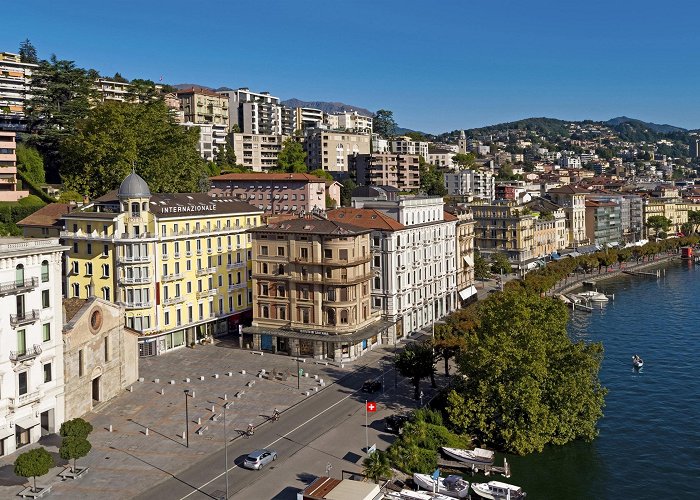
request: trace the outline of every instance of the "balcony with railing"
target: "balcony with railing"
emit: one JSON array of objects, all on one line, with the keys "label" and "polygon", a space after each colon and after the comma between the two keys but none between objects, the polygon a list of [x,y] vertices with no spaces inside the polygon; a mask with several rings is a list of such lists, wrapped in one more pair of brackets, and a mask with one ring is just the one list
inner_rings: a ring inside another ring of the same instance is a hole
[{"label": "balcony with railing", "polygon": [[30,393],[24,394],[16,398],[8,398],[8,408],[11,410],[28,405],[37,401],[41,398],[41,392],[38,390]]},{"label": "balcony with railing", "polygon": [[209,274],[213,274],[217,271],[215,267],[210,267],[208,268],[201,268],[196,270],[196,276],[200,277],[201,276]]},{"label": "balcony with railing", "polygon": [[26,312],[15,314],[10,314],[10,323],[13,327],[16,326],[30,324],[35,322],[39,320],[39,310],[34,309],[34,310]]},{"label": "balcony with railing", "polygon": [[167,274],[162,277],[162,282],[176,281],[179,280],[183,279],[183,274],[181,273],[175,273],[171,274]]},{"label": "balcony with railing", "polygon": [[128,310],[139,309],[144,309],[149,308],[153,305],[151,301],[142,301],[140,302],[127,302],[123,303],[124,307]]},{"label": "balcony with railing", "polygon": [[246,264],[246,262],[242,262],[235,262],[227,264],[226,268],[228,269],[226,270],[232,270],[238,268],[244,267]]},{"label": "balcony with railing", "polygon": [[163,299],[163,305],[171,305],[181,303],[185,301],[185,297],[181,296],[175,296],[177,297],[172,297]]},{"label": "balcony with railing", "polygon": [[247,286],[247,282],[243,282],[229,285],[228,288],[229,293],[238,289],[246,288]]},{"label": "balcony with railing", "polygon": [[38,356],[42,353],[41,345],[36,344],[31,347],[16,351],[10,351],[9,359],[13,362],[20,362],[30,360]]},{"label": "balcony with railing", "polygon": [[197,299],[213,296],[217,294],[217,289],[212,289],[208,290],[202,291],[196,293]]},{"label": "balcony with railing", "polygon": [[31,278],[18,281],[17,280],[0,284],[0,295],[8,294],[13,293],[22,293],[30,291],[38,286],[38,277],[33,277]]},{"label": "balcony with railing", "polygon": [[141,277],[120,277],[119,282],[124,285],[131,285],[146,284],[151,283],[153,277],[149,276],[143,276]]},{"label": "balcony with railing", "polygon": [[139,256],[124,256],[118,258],[118,263],[121,264],[146,263],[150,263],[153,258],[149,255],[141,255]]}]

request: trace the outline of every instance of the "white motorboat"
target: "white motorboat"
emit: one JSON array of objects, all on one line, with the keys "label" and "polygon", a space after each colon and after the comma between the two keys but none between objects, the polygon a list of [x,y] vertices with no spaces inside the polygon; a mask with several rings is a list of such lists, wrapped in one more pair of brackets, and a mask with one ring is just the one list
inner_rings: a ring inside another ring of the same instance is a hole
[{"label": "white motorboat", "polygon": [[586,301],[597,302],[606,302],[610,299],[603,293],[595,291],[588,291],[577,294],[578,297]]},{"label": "white motorboat", "polygon": [[520,487],[506,483],[495,481],[491,481],[487,483],[472,483],[472,489],[477,495],[490,500],[517,500],[526,498],[526,494]]},{"label": "white motorboat", "polygon": [[418,487],[428,491],[441,494],[453,498],[468,498],[469,490],[469,482],[465,480],[460,476],[456,475],[450,475],[444,478],[440,477],[435,481],[431,475],[427,474],[413,473],[413,480]]},{"label": "white motorboat", "polygon": [[491,464],[494,462],[495,452],[485,449],[479,448],[475,448],[472,450],[444,447],[442,447],[443,452],[450,457],[463,462],[473,462]]},{"label": "white motorboat", "polygon": [[451,500],[451,497],[446,496],[438,493],[434,493],[418,491],[414,491],[407,489],[403,489],[399,493],[395,493],[389,498],[396,498],[402,500]]},{"label": "white motorboat", "polygon": [[642,359],[642,358],[635,354],[632,358],[633,368],[638,369],[642,368],[644,363]]}]

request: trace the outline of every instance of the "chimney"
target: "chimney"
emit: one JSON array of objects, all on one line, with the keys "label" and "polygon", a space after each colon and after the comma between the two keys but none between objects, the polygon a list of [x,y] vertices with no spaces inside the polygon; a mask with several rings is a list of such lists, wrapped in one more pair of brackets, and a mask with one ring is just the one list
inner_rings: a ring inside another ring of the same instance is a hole
[{"label": "chimney", "polygon": [[85,205],[89,204],[89,199],[87,195],[84,195],[83,200],[83,204]]}]

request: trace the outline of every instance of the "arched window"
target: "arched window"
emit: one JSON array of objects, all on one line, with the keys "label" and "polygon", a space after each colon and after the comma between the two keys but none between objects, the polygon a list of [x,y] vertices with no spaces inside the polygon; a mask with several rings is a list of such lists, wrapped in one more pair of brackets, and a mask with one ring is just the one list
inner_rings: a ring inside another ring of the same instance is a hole
[{"label": "arched window", "polygon": [[41,264],[41,281],[44,282],[48,282],[49,280],[49,265],[48,261],[44,260]]},{"label": "arched window", "polygon": [[328,309],[327,312],[327,324],[335,326],[336,324],[336,313],[334,309]]},{"label": "arched window", "polygon": [[279,307],[278,310],[278,319],[285,320],[286,318],[286,307]]},{"label": "arched window", "polygon": [[261,314],[263,318],[269,318],[269,307],[265,305],[264,305],[262,306],[261,307]]},{"label": "arched window", "polygon": [[135,217],[141,216],[140,215],[140,204],[137,202],[133,202],[131,205],[131,215]]},{"label": "arched window", "polygon": [[147,202],[143,202],[142,205],[142,210],[143,212],[147,212],[148,210],[148,206]]},{"label": "arched window", "polygon": [[73,297],[78,298],[80,294],[79,293],[80,287],[78,283],[73,283],[72,286],[72,293]]},{"label": "arched window", "polygon": [[16,272],[15,281],[17,286],[20,287],[24,286],[24,282],[25,278],[24,268],[23,264],[18,264],[16,267]]},{"label": "arched window", "polygon": [[342,309],[340,313],[340,323],[343,324],[348,324],[348,310],[346,309]]}]

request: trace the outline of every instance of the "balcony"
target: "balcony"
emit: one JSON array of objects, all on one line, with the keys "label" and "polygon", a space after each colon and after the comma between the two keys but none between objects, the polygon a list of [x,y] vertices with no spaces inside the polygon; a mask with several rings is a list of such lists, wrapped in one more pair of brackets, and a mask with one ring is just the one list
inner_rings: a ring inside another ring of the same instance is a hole
[{"label": "balcony", "polygon": [[226,265],[227,270],[232,270],[238,268],[244,267],[246,264],[246,262],[236,262],[234,263],[230,263]]},{"label": "balcony", "polygon": [[162,282],[176,281],[179,280],[183,279],[183,274],[181,273],[174,273],[172,274],[164,275],[162,278]]},{"label": "balcony", "polygon": [[130,285],[147,284],[152,281],[152,276],[146,276],[144,277],[123,277],[119,278],[119,282],[124,285]]},{"label": "balcony", "polygon": [[140,309],[144,309],[149,308],[153,305],[151,301],[146,301],[144,302],[127,302],[123,304],[124,306],[127,310]]},{"label": "balcony", "polygon": [[215,267],[211,267],[209,268],[201,268],[196,270],[196,276],[198,277],[203,276],[209,274],[213,274],[217,271]]},{"label": "balcony", "polygon": [[36,344],[34,346],[29,348],[22,351],[10,351],[9,359],[13,362],[20,362],[30,360],[38,356],[42,353],[42,349],[40,345]]},{"label": "balcony", "polygon": [[181,303],[185,301],[185,298],[182,296],[176,296],[178,297],[173,297],[167,298],[163,300],[163,305],[168,306],[166,305],[171,305]]},{"label": "balcony", "polygon": [[34,277],[21,281],[14,281],[0,284],[0,295],[8,294],[13,293],[21,293],[30,291],[38,286],[38,277]]},{"label": "balcony", "polygon": [[207,297],[214,296],[217,294],[217,289],[211,289],[205,291],[197,292],[197,294],[196,295],[198,299]]},{"label": "balcony", "polygon": [[11,410],[28,405],[37,401],[41,398],[41,394],[38,390],[33,392],[22,395],[17,398],[8,398],[8,408]]},{"label": "balcony", "polygon": [[22,325],[30,324],[36,322],[39,318],[39,310],[36,309],[29,312],[25,312],[16,314],[10,314],[10,324],[14,327]]},{"label": "balcony", "polygon": [[146,263],[150,263],[152,258],[152,257],[147,255],[145,256],[129,256],[119,257],[118,262],[119,264],[123,264]]},{"label": "balcony", "polygon": [[238,289],[246,288],[247,286],[247,282],[240,282],[242,283],[232,284],[228,286],[228,291],[230,292],[234,291]]}]

